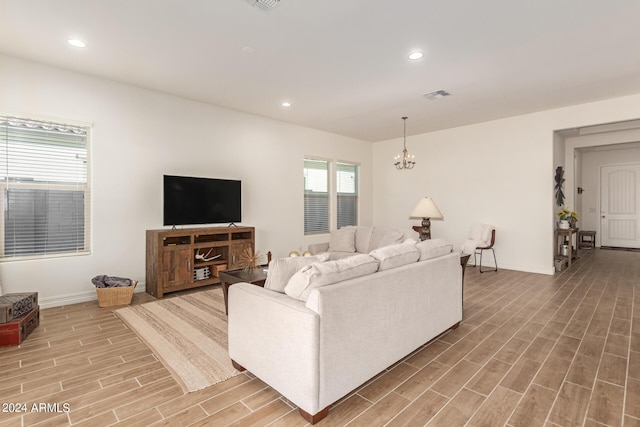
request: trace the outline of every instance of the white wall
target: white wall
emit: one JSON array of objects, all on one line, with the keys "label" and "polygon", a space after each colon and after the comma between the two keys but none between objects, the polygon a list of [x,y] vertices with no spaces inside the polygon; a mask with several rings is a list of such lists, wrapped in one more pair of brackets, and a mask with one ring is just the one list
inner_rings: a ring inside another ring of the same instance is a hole
[{"label": "white wall", "polygon": [[[391,160],[403,148],[401,139],[379,142],[374,145],[374,223],[378,225],[417,225],[418,221],[410,221],[407,216],[420,197],[432,196],[445,217],[444,222],[432,221],[432,236],[448,239],[458,247],[466,238],[473,222],[484,222],[496,226],[496,249],[499,267],[549,274],[553,274],[553,233],[555,220],[549,214],[554,208],[554,150],[558,158],[558,147],[554,140],[554,130],[640,118],[640,94],[609,100],[547,111],[408,137],[407,146],[410,153],[416,155],[417,165],[412,171],[396,171]],[[573,153],[565,156],[566,188],[574,188],[573,181],[567,178],[573,173]],[[574,198],[568,196],[566,205],[571,206]]]},{"label": "white wall", "polygon": [[256,249],[263,254],[271,250],[275,256],[286,256],[290,250],[305,248],[309,242],[328,240],[328,236],[305,237],[303,231],[303,157],[307,155],[361,163],[361,224],[372,224],[372,147],[370,143],[271,120],[12,58],[0,55],[0,113],[39,118],[52,118],[92,123],[93,225],[93,253],[89,256],[0,263],[0,277],[5,292],[38,291],[42,307],[60,305],[96,298],[90,279],[97,274],[121,275],[145,281],[145,229],[162,228],[162,174],[171,174],[243,180],[243,224],[256,226]]}]

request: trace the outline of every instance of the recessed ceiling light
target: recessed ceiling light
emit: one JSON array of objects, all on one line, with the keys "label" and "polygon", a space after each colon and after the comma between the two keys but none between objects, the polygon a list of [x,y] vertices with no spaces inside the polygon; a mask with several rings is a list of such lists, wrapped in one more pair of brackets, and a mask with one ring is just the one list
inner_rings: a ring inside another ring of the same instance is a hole
[{"label": "recessed ceiling light", "polygon": [[75,47],[82,48],[86,47],[86,43],[83,42],[83,41],[76,39],[70,39],[66,41],[71,45]]},{"label": "recessed ceiling light", "polygon": [[256,49],[254,47],[248,46],[244,46],[242,49],[242,51],[248,54],[250,54],[255,53]]},{"label": "recessed ceiling light", "polygon": [[424,57],[424,53],[419,51],[414,51],[409,53],[408,58],[411,60],[418,60]]},{"label": "recessed ceiling light", "polygon": [[282,102],[281,105],[283,107],[290,107],[293,105],[290,102],[286,101],[284,102]]}]

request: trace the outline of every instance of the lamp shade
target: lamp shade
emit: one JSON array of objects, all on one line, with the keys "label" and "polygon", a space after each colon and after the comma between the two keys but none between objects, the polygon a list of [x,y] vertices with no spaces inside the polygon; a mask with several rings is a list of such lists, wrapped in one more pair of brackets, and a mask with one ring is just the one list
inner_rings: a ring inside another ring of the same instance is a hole
[{"label": "lamp shade", "polygon": [[432,199],[428,197],[424,197],[417,204],[412,211],[410,215],[410,219],[418,219],[422,218],[437,219],[443,220],[444,218],[442,214]]}]

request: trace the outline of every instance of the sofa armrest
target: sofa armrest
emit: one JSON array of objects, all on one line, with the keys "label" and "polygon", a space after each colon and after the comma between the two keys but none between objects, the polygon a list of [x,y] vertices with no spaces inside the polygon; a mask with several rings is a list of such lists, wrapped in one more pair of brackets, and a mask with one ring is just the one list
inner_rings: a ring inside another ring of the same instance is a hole
[{"label": "sofa armrest", "polygon": [[308,246],[308,250],[314,255],[321,253],[326,252],[329,250],[329,242],[325,242],[323,243],[309,244]]},{"label": "sofa armrest", "polygon": [[246,283],[238,283],[229,287],[228,342],[229,354],[231,359],[248,370],[308,413],[315,414],[322,408],[318,408],[319,382],[318,368],[319,348],[319,315],[305,307],[304,302],[291,298],[287,295]]}]

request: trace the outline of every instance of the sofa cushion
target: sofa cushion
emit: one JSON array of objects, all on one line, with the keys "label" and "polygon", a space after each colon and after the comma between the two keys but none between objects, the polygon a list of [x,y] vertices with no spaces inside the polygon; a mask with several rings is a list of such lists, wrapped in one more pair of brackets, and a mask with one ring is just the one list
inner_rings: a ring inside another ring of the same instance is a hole
[{"label": "sofa cushion", "polygon": [[402,243],[389,246],[382,247],[372,251],[370,255],[380,262],[379,271],[381,271],[397,267],[408,264],[417,262],[420,257],[420,253],[415,245]]},{"label": "sofa cushion", "polygon": [[338,260],[312,264],[304,267],[293,275],[285,287],[285,293],[291,297],[304,301],[307,299],[312,289],[323,286],[374,273],[378,270],[378,261],[368,254],[360,254]]},{"label": "sofa cushion", "polygon": [[416,244],[416,248],[420,251],[420,261],[426,260],[441,256],[452,252],[453,245],[442,239],[429,239],[420,242]]},{"label": "sofa cushion", "polygon": [[329,253],[325,253],[313,256],[280,258],[273,259],[269,264],[267,277],[264,288],[277,292],[284,293],[284,289],[291,277],[298,271],[304,267],[315,262],[323,262],[329,259]]},{"label": "sofa cushion", "polygon": [[404,240],[403,237],[403,233],[399,230],[392,230],[385,233],[382,238],[377,247],[380,248],[387,246],[394,245],[400,243]]},{"label": "sofa cushion", "polygon": [[373,231],[373,226],[348,226],[343,228],[355,229],[355,251],[359,253],[369,253],[369,246]]},{"label": "sofa cushion", "polygon": [[403,242],[404,241],[409,238],[418,239],[420,234],[411,229],[393,229],[381,227],[373,227],[373,229],[368,250],[366,253],[370,252],[381,247]]},{"label": "sofa cushion", "polygon": [[352,228],[342,228],[340,229],[331,231],[330,235],[329,248],[329,252],[355,252],[355,235],[356,231]]}]

